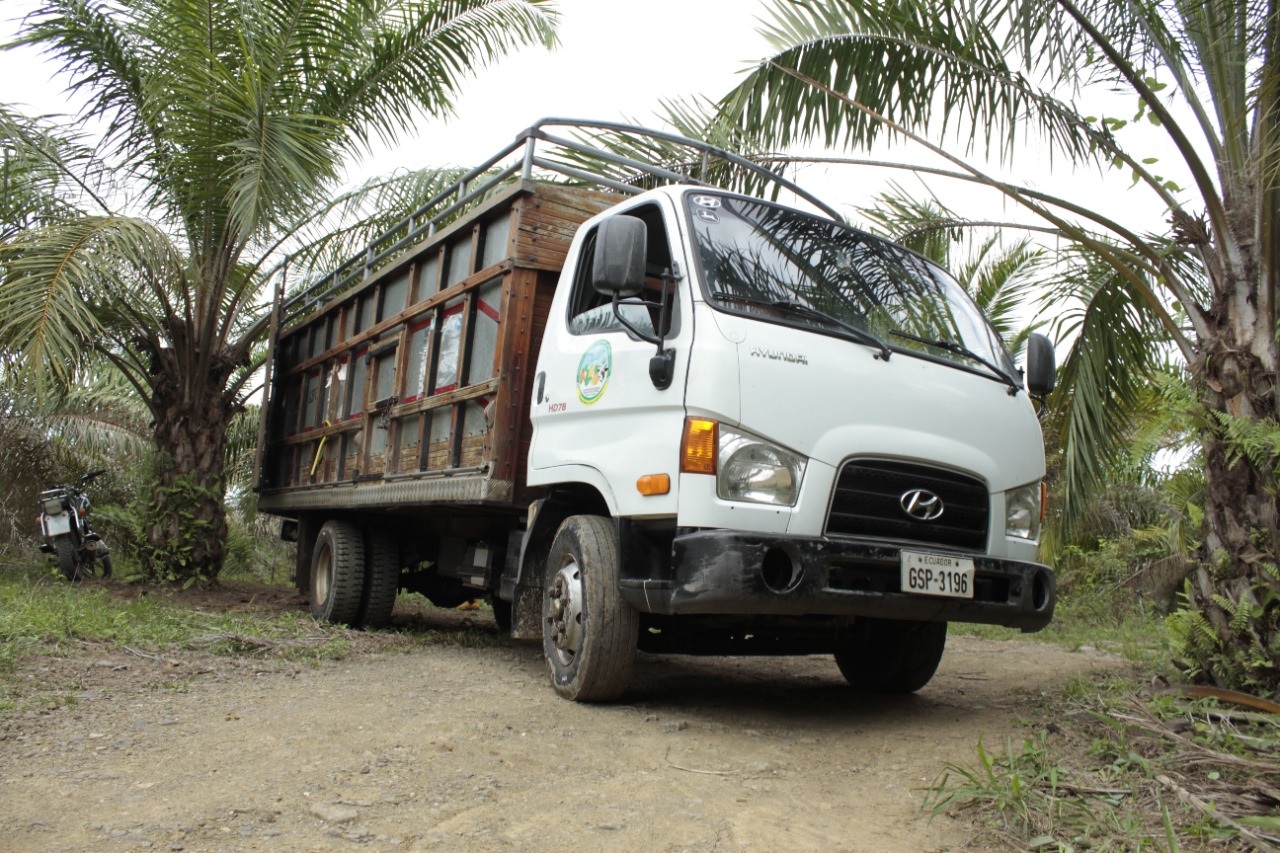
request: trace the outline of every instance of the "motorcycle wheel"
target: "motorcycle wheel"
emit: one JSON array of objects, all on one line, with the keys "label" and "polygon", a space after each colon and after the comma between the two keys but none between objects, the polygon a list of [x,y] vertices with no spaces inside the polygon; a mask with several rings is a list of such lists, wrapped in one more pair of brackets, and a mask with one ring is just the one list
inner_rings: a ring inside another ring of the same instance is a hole
[{"label": "motorcycle wheel", "polygon": [[110,554],[105,554],[100,558],[101,574],[104,579],[112,578],[113,564]]},{"label": "motorcycle wheel", "polygon": [[69,581],[76,581],[80,579],[77,570],[78,566],[74,546],[69,537],[65,536],[59,536],[53,540],[59,569],[63,576]]}]

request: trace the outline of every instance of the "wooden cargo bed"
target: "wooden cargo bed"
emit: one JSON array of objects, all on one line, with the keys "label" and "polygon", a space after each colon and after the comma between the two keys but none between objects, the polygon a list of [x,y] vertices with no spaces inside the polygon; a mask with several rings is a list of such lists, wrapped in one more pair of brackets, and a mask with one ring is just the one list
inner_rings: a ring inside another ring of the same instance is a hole
[{"label": "wooden cargo bed", "polygon": [[273,357],[265,427],[265,446],[259,470],[260,509],[270,512],[383,510],[443,503],[513,507],[527,503],[523,473],[530,440],[529,408],[534,366],[552,295],[577,226],[619,200],[611,193],[523,181],[506,188],[446,228],[405,250],[363,281],[283,330],[272,343]]}]

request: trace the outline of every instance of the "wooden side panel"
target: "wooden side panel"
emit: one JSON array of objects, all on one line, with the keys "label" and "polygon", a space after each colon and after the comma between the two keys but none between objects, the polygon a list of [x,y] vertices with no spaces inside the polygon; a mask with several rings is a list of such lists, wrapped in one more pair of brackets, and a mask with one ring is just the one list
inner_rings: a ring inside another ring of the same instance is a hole
[{"label": "wooden side panel", "polygon": [[511,483],[522,483],[528,448],[529,418],[529,401],[532,390],[532,379],[541,329],[535,329],[537,281],[543,273],[519,268],[512,273],[505,316],[509,318],[500,347],[505,355],[501,373],[502,378],[494,404],[498,417],[493,436],[495,475]]},{"label": "wooden side panel", "polygon": [[[509,504],[527,499],[524,474],[531,437],[530,414],[536,359],[560,270],[580,223],[619,201],[615,194],[530,183],[510,191],[434,237],[406,249],[400,258],[279,336],[272,405],[276,407],[263,470],[272,473],[263,486],[273,507],[371,505],[408,492],[449,494],[459,475],[481,478],[486,501]],[[440,378],[444,362],[457,365]],[[428,484],[443,476],[438,489]]]},{"label": "wooden side panel", "polygon": [[520,266],[557,271],[562,268],[570,245],[579,225],[587,219],[618,202],[620,197],[612,194],[555,187],[539,186],[537,192],[523,201],[520,214],[514,257],[515,263]]}]

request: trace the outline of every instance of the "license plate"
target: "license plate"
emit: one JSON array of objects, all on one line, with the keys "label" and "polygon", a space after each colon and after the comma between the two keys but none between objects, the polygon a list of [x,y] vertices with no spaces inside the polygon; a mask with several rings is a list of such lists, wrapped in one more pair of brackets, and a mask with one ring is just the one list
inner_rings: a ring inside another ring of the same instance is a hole
[{"label": "license plate", "polygon": [[64,513],[59,515],[47,516],[45,518],[46,534],[50,536],[69,533],[70,531],[70,518],[68,514]]},{"label": "license plate", "polygon": [[972,559],[938,554],[904,551],[900,553],[901,591],[908,593],[973,599],[974,577],[974,563]]}]

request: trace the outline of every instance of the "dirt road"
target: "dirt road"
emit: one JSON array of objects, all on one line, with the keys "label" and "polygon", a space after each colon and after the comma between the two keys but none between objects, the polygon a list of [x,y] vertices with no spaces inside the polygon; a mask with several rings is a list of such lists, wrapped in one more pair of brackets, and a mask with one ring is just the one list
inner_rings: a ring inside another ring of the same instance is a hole
[{"label": "dirt road", "polygon": [[[989,744],[1026,733],[1015,722],[1071,674],[1101,668],[1112,661],[1102,655],[1022,642],[952,638],[937,678],[917,695],[898,698],[857,697],[849,692],[830,658],[725,658],[641,657],[637,683],[620,705],[579,706],[556,697],[534,645],[465,648],[443,645],[406,654],[362,655],[320,666],[205,665],[102,652],[83,662],[86,687],[75,705],[0,721],[0,847],[8,851],[477,851],[926,851],[988,848],[963,822],[922,813],[923,790],[947,760],[971,761],[980,732]],[[93,675],[131,673],[125,687]]]}]

